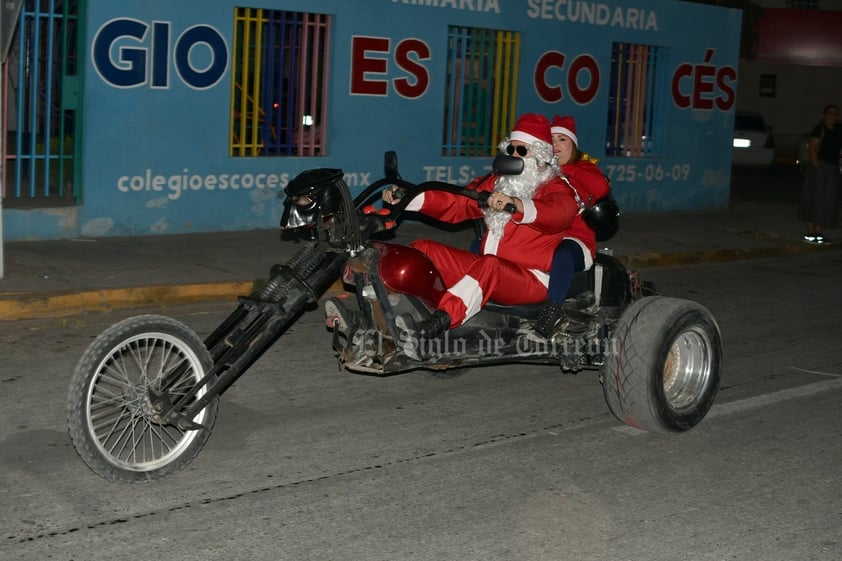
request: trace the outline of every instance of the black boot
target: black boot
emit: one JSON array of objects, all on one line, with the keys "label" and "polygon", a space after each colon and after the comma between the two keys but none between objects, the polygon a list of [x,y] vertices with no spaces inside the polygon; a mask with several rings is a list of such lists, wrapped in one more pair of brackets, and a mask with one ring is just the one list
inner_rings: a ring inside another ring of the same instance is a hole
[{"label": "black boot", "polygon": [[412,315],[407,313],[397,316],[395,322],[400,332],[397,344],[398,348],[411,359],[418,361],[423,360],[422,351],[425,347],[422,340],[435,339],[445,332],[450,325],[451,319],[447,313],[437,310],[428,318],[420,322],[416,322]]},{"label": "black boot", "polygon": [[549,338],[555,328],[561,320],[564,314],[564,309],[562,304],[554,302],[547,302],[540,310],[535,323],[535,331],[545,338]]},{"label": "black boot", "polygon": [[437,309],[431,316],[418,324],[418,331],[420,332],[420,336],[430,339],[434,339],[440,336],[449,328],[451,321],[450,316],[445,312]]}]

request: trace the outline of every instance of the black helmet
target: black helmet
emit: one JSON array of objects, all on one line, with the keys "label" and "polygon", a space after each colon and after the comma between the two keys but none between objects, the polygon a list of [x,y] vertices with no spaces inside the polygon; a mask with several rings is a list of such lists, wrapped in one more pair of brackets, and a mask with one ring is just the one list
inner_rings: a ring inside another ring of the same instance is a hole
[{"label": "black helmet", "polygon": [[619,227],[619,217],[620,211],[616,202],[610,195],[596,201],[593,205],[586,208],[583,212],[583,219],[588,226],[595,231],[597,241],[605,241],[612,238],[617,232]]},{"label": "black helmet", "polygon": [[343,178],[343,172],[339,169],[320,168],[303,172],[290,181],[284,190],[286,196],[284,212],[281,221],[281,228],[315,227],[318,216],[326,217],[334,214],[340,210],[342,196],[337,183]]}]

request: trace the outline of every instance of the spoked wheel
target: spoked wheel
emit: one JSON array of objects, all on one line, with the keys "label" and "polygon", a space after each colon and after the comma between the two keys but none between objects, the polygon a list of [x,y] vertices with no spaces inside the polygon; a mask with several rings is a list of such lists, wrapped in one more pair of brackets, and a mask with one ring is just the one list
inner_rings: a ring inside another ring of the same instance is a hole
[{"label": "spoked wheel", "polygon": [[615,331],[611,349],[602,370],[603,388],[607,404],[615,417],[626,424],[652,432],[666,433],[686,431],[698,424],[708,412],[718,391],[722,356],[721,336],[717,324],[708,310],[693,301],[655,296],[637,300],[622,315]]},{"label": "spoked wheel", "polygon": [[[214,399],[191,420],[204,428],[186,430],[161,421],[155,396],[166,392],[174,402],[203,378],[213,362],[203,343],[193,331],[174,319],[155,315],[141,315],[116,323],[99,335],[83,354],[73,374],[68,395],[68,427],[74,446],[81,457],[92,470],[109,480],[131,482],[157,479],[185,466],[199,453],[209,437],[217,414],[218,399]],[[197,398],[204,394],[204,389],[197,394]]]}]

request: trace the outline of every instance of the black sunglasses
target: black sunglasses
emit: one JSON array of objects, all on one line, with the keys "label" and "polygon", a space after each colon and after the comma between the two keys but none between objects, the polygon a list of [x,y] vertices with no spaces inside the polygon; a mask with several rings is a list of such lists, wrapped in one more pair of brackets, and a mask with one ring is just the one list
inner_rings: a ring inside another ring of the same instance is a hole
[{"label": "black sunglasses", "polygon": [[509,144],[506,148],[506,153],[509,155],[513,155],[516,150],[519,156],[524,157],[527,155],[529,149],[523,145],[517,145]]}]

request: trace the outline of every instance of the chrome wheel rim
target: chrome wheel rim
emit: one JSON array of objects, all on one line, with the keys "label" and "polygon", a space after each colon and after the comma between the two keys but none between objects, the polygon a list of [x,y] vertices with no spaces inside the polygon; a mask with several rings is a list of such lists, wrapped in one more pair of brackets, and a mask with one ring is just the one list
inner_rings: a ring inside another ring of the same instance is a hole
[{"label": "chrome wheel rim", "polygon": [[[160,422],[149,398],[149,391],[161,391],[165,380],[173,379],[169,391],[175,399],[186,392],[205,375],[203,365],[192,349],[181,340],[166,333],[150,332],[127,339],[110,350],[98,366],[87,393],[87,429],[99,451],[112,465],[125,470],[143,472],[160,468],[179,456],[198,437],[198,430],[188,431]],[[205,408],[192,419],[200,425],[207,414]],[[203,389],[196,396],[201,397]]]},{"label": "chrome wheel rim", "polygon": [[681,333],[674,341],[669,350],[664,364],[662,377],[664,397],[671,408],[678,411],[694,406],[708,385],[712,374],[712,365],[711,354],[712,344],[706,332],[696,326]]}]

